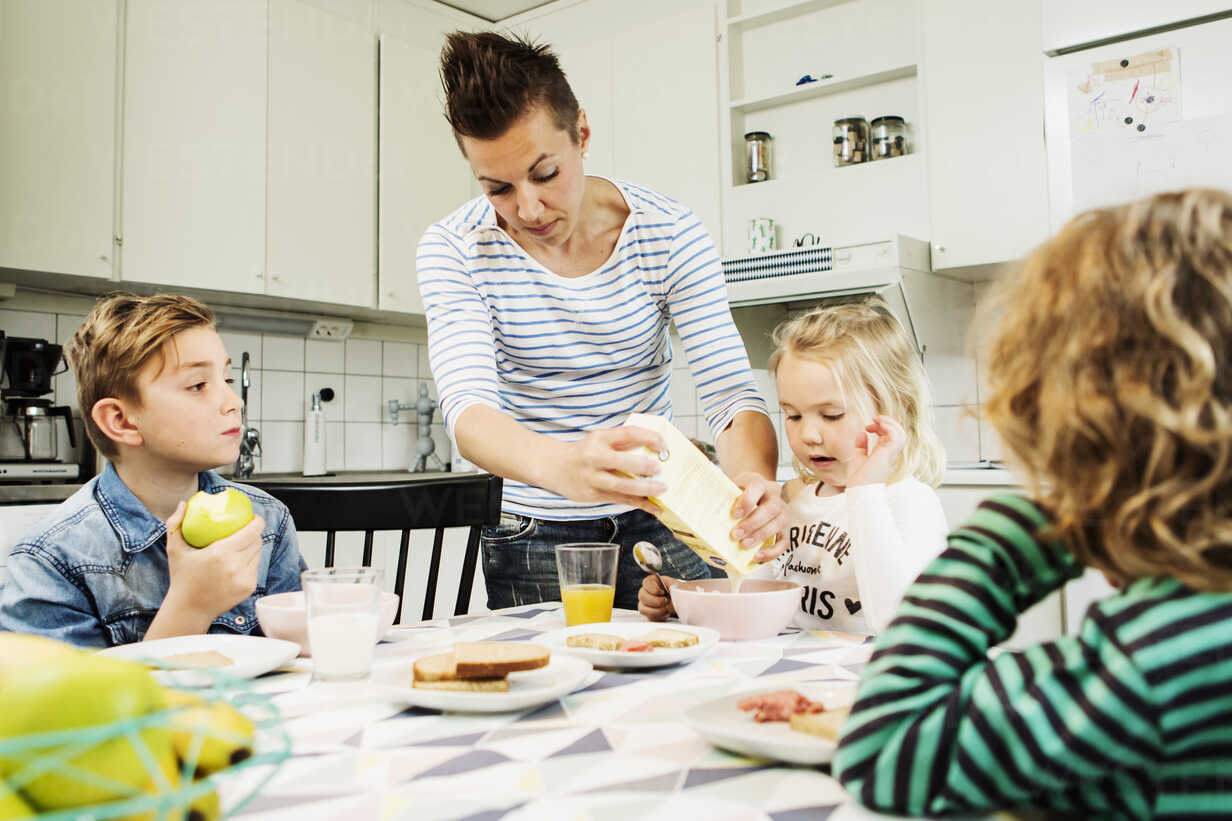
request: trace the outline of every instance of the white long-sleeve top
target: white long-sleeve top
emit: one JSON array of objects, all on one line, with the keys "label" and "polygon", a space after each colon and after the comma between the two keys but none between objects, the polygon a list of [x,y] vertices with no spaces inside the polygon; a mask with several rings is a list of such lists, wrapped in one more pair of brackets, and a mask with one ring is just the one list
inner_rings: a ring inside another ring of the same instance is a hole
[{"label": "white long-sleeve top", "polygon": [[[595,271],[580,277],[561,277],[534,260],[498,226],[496,212],[486,198],[476,198],[428,229],[418,245],[417,274],[427,320],[430,362],[449,434],[463,411],[475,403],[502,411],[532,431],[566,441],[581,439],[588,431],[621,425],[633,411],[672,418],[670,322],[676,326],[712,434],[717,437],[741,410],[766,413],[766,405],[755,384],[746,351],[731,316],[720,259],[709,233],[690,209],[648,188],[612,180],[631,210],[610,258]],[[627,505],[578,503],[541,488],[506,479],[503,490],[503,510],[551,520],[589,519],[623,513]]]},{"label": "white long-sleeve top", "polygon": [[786,506],[788,549],[770,564],[765,575],[798,582],[803,586],[800,609],[794,622],[802,628],[862,633],[880,633],[892,618],[906,590],[927,564],[945,548],[948,528],[940,502],[933,489],[910,477],[894,483],[857,486],[835,495],[817,496],[818,484],[805,485],[796,490]]}]

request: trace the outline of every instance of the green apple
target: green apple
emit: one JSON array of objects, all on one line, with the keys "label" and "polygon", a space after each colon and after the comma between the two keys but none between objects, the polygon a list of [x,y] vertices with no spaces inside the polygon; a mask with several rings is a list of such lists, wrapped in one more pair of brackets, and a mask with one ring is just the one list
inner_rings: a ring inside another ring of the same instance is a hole
[{"label": "green apple", "polygon": [[234,533],[249,523],[254,517],[251,501],[244,493],[233,488],[227,488],[214,495],[200,490],[188,500],[181,528],[184,541],[191,546],[201,548]]}]

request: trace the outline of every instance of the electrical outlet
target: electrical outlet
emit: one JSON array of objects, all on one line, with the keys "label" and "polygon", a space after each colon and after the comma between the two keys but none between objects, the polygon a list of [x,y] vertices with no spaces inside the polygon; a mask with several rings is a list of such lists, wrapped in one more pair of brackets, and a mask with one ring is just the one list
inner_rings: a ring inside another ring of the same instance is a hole
[{"label": "electrical outlet", "polygon": [[354,324],[348,320],[316,320],[308,334],[308,338],[315,339],[344,340],[349,337]]}]

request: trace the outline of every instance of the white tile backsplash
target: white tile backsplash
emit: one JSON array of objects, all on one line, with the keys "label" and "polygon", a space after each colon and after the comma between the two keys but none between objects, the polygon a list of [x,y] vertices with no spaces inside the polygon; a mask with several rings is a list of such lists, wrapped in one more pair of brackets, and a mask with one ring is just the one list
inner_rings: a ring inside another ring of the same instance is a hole
[{"label": "white tile backsplash", "polygon": [[0,309],[0,330],[4,331],[7,336],[33,338],[48,340],[53,340],[57,338],[57,315],[53,313]]},{"label": "white tile backsplash", "polygon": [[348,339],[345,343],[345,370],[347,374],[382,375],[382,344],[379,340]]},{"label": "white tile backsplash", "polygon": [[981,418],[979,423],[981,459],[993,461],[1003,461],[1005,457],[1003,444],[993,426]]},{"label": "white tile backsplash", "polygon": [[220,334],[227,354],[232,360],[233,366],[240,367],[242,363],[242,354],[248,351],[250,358],[249,370],[262,368],[261,343],[261,334],[220,331]]},{"label": "white tile backsplash", "polygon": [[305,370],[305,339],[298,337],[292,337],[276,335],[264,335],[262,342],[262,368],[268,370],[288,370],[301,371]]},{"label": "white tile backsplash", "polygon": [[409,343],[393,342],[385,341],[383,345],[382,360],[382,375],[389,377],[397,377],[412,378],[418,375],[419,359],[418,346]]},{"label": "white tile backsplash", "polygon": [[413,424],[381,424],[381,469],[386,470],[405,470],[409,468],[413,458],[417,426]]},{"label": "white tile backsplash", "polygon": [[311,395],[325,388],[331,388],[334,392],[334,399],[327,401],[322,401],[321,406],[325,420],[329,423],[345,421],[345,376],[337,374],[309,372],[304,374],[303,399],[305,411],[310,407]]},{"label": "white tile backsplash", "polygon": [[348,374],[345,378],[344,398],[345,422],[365,422],[379,423],[382,418],[381,398],[382,380],[380,376],[356,376]]},{"label": "white tile backsplash", "polygon": [[429,346],[426,344],[416,346],[418,349],[418,378],[431,379],[432,375],[429,354]]},{"label": "white tile backsplash", "polygon": [[[86,320],[86,315],[68,314],[56,314],[56,343],[66,347],[75,333],[81,325]],[[7,331],[7,329],[0,328]]]},{"label": "white tile backsplash", "polygon": [[261,416],[262,420],[285,421],[304,421],[304,373],[299,371],[262,370],[262,403]]},{"label": "white tile backsplash", "polygon": [[260,425],[262,455],[260,470],[266,473],[300,472],[303,467],[303,422],[269,421]]},{"label": "white tile backsplash", "polygon": [[381,426],[378,422],[368,423],[356,423],[348,421],[345,425],[345,469],[350,471],[359,470],[382,470],[381,460],[382,448]]},{"label": "white tile backsplash", "polygon": [[326,469],[330,472],[336,472],[345,470],[345,425],[340,422],[326,422]]},{"label": "white tile backsplash", "polygon": [[343,373],[345,369],[345,342],[339,341],[307,340],[305,346],[305,370],[310,371],[332,373]]},{"label": "white tile backsplash", "polygon": [[[388,404],[391,399],[397,399],[401,405],[411,405],[418,399],[418,379],[385,377],[381,379],[382,389],[380,416],[380,421],[387,423],[391,422]],[[417,423],[417,412],[413,410],[400,410],[398,416],[398,424],[414,427]]]}]

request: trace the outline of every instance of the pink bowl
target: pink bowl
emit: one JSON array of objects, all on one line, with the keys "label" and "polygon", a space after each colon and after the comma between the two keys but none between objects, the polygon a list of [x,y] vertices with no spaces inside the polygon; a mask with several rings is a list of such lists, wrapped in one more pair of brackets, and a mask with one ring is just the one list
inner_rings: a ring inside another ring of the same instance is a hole
[{"label": "pink bowl", "polygon": [[[302,657],[311,655],[307,631],[306,606],[305,596],[302,590],[270,595],[257,599],[255,606],[259,624],[266,637],[292,641],[300,644]],[[382,637],[392,628],[399,600],[398,594],[382,591],[380,603],[380,625],[379,636]]]},{"label": "pink bowl", "polygon": [[789,625],[800,606],[801,585],[793,582],[761,579],[745,579],[739,593],[731,594],[730,581],[726,579],[708,579],[676,583],[671,588],[671,599],[677,613],[684,624],[714,628],[723,640],[737,640],[767,638],[776,635]]}]

